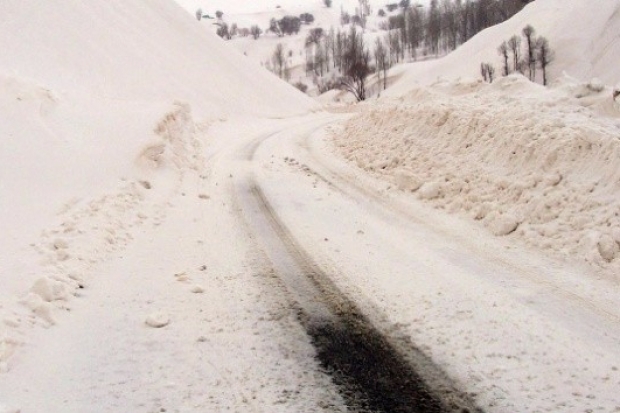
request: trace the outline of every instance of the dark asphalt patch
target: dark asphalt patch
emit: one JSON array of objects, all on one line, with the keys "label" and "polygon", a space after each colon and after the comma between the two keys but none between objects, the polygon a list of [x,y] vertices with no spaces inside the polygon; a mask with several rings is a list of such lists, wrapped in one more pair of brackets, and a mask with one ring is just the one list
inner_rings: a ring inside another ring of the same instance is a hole
[{"label": "dark asphalt patch", "polygon": [[310,326],[307,330],[317,351],[317,357],[322,365],[332,376],[351,410],[359,412],[405,413],[438,413],[446,411],[438,400],[429,392],[421,378],[395,350],[385,338],[359,318],[343,315],[335,321]]},{"label": "dark asphalt patch", "polygon": [[[421,352],[408,344],[399,343],[401,338],[383,335],[363,313],[355,303],[335,285],[331,277],[322,270],[296,240],[288,228],[279,218],[260,187],[253,180],[245,181],[246,192],[256,202],[252,222],[263,229],[262,237],[270,246],[271,258],[280,279],[285,285],[290,294],[300,322],[307,332],[316,350],[319,363],[332,378],[351,413],[455,413],[480,412],[468,396],[454,387],[448,377]],[[264,232],[267,225],[273,232]],[[263,221],[262,227],[257,221]]]}]

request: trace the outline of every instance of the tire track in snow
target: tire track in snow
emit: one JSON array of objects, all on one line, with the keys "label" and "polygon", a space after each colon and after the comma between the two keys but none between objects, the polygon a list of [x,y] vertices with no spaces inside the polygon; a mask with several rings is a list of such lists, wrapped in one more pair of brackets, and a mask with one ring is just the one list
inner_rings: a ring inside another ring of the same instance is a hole
[{"label": "tire track in snow", "polygon": [[[421,219],[402,205],[387,196],[378,189],[367,186],[357,180],[351,171],[345,171],[335,167],[324,160],[317,152],[310,141],[312,135],[308,134],[298,145],[312,160],[312,167],[306,164],[307,171],[336,191],[346,197],[365,200],[371,200],[376,212],[386,217],[401,217],[411,222],[422,223]],[[499,256],[491,256],[471,243],[461,240],[461,245],[471,250],[473,256],[484,256],[496,263],[499,267],[513,269],[526,279],[522,282],[527,281],[537,286],[549,304],[552,303],[559,308],[564,308],[567,302],[574,304],[575,308],[584,310],[611,323],[616,324],[620,321],[620,316],[608,307],[595,302],[583,295],[571,290],[568,286],[564,286],[556,282],[545,279],[537,269],[521,262],[517,263]],[[434,227],[435,231],[452,239],[455,235],[438,227]]]},{"label": "tire track in snow", "polygon": [[[301,246],[288,228],[280,219],[276,211],[250,171],[235,177],[238,201],[245,219],[259,236],[276,271],[289,292],[300,322],[310,337],[317,351],[317,357],[321,365],[332,377],[346,401],[350,410],[357,412],[465,412],[473,410],[472,405],[465,397],[444,385],[441,393],[432,391],[423,376],[440,376],[439,369],[431,365],[426,356],[409,344],[407,355],[389,338],[380,333],[354,302],[341,292],[331,279]],[[275,133],[254,140],[241,151],[242,159],[251,163],[262,142],[279,134]],[[425,366],[425,371],[420,375],[410,362],[412,357],[419,360],[415,367]]]}]

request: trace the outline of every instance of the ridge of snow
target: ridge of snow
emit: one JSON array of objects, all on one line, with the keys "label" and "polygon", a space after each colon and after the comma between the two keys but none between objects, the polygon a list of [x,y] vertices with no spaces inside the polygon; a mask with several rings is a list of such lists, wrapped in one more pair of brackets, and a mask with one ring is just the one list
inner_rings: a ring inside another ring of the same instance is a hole
[{"label": "ridge of snow", "polygon": [[620,218],[615,207],[619,174],[616,166],[620,159],[620,143],[618,136],[620,113],[611,98],[610,89],[588,84],[579,85],[574,79],[566,79],[551,90],[531,82],[522,76],[512,74],[489,85],[479,80],[440,81],[428,87],[421,87],[400,98],[384,98],[361,108],[361,113],[333,136],[339,152],[359,167],[393,182],[405,191],[416,192],[419,198],[437,207],[479,221],[496,235],[509,235],[550,253],[588,263],[600,272],[617,281],[620,270]]}]

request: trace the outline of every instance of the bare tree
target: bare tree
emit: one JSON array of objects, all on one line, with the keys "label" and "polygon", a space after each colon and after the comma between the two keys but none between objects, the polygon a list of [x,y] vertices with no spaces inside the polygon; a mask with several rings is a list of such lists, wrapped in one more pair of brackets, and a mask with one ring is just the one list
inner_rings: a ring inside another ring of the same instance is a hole
[{"label": "bare tree", "polygon": [[494,81],[495,75],[495,68],[493,65],[489,64],[487,66],[487,71],[489,79],[490,84],[491,83]]},{"label": "bare tree", "polygon": [[441,12],[442,16],[440,20],[442,23],[442,28],[441,32],[444,34],[445,44],[445,49],[450,50],[456,49],[458,40],[458,18],[455,7],[452,0],[442,0],[441,8],[442,8]]},{"label": "bare tree", "polygon": [[472,4],[470,0],[466,0],[466,2],[463,6],[461,10],[460,21],[461,22],[460,29],[460,37],[462,42],[466,42],[468,40],[474,35],[473,24],[473,15],[474,9]]},{"label": "bare tree", "polygon": [[355,26],[352,26],[347,42],[347,48],[344,54],[344,75],[341,80],[341,84],[346,90],[354,95],[357,101],[362,101],[366,99],[366,77],[371,73],[370,64],[370,55],[365,46],[363,35],[357,33]]},{"label": "bare tree", "polygon": [[[306,53],[311,53],[307,58],[307,63],[311,61],[312,67],[316,69],[316,60],[315,56],[319,47],[324,34],[323,28],[313,28],[308,34],[305,40]],[[308,72],[309,67],[307,67],[305,72]]]},{"label": "bare tree", "polygon": [[507,76],[510,72],[509,63],[509,49],[508,45],[506,41],[504,41],[498,48],[498,52],[502,57],[503,61],[503,65],[502,72],[503,76]]},{"label": "bare tree", "polygon": [[216,31],[216,34],[222,38],[226,40],[230,40],[232,37],[227,23],[221,21],[218,23],[218,27]]},{"label": "bare tree", "polygon": [[522,33],[526,40],[526,52],[527,54],[526,59],[526,63],[528,67],[529,79],[534,82],[535,78],[536,60],[535,53],[535,29],[530,25],[528,25],[523,28]]},{"label": "bare tree", "polygon": [[519,36],[516,35],[511,37],[508,41],[508,50],[512,53],[513,57],[513,67],[515,72],[520,70],[520,63],[521,39]]},{"label": "bare tree", "polygon": [[255,40],[258,39],[263,32],[258,25],[254,25],[250,27],[250,32],[252,36]]},{"label": "bare tree", "polygon": [[439,53],[439,43],[441,36],[441,13],[438,4],[438,0],[431,0],[428,19],[427,20],[427,44],[429,44],[432,53],[437,54]]},{"label": "bare tree", "polygon": [[388,32],[387,37],[387,41],[389,48],[389,53],[391,65],[396,64],[394,63],[399,63],[402,51],[402,47],[401,38],[398,32],[394,31],[395,32]]},{"label": "bare tree", "polygon": [[383,78],[383,89],[385,90],[387,87],[387,72],[390,67],[389,64],[389,60],[387,51],[380,38],[376,38],[374,54],[377,69],[378,79],[381,82],[381,75]]},{"label": "bare tree", "polygon": [[550,48],[548,40],[544,37],[540,36],[536,41],[537,59],[542,71],[543,81],[543,86],[548,84],[547,72],[547,68],[550,63],[554,60],[554,52]]},{"label": "bare tree", "polygon": [[370,0],[358,0],[359,6],[359,13],[360,17],[363,22],[362,28],[363,27],[364,28],[365,27],[365,23],[368,16],[371,15],[371,7],[369,1]]},{"label": "bare tree", "polygon": [[331,26],[329,31],[325,38],[327,49],[329,55],[331,52],[333,66],[334,70],[337,66],[337,62],[336,51],[337,46],[336,42],[336,34],[333,26]]},{"label": "bare tree", "polygon": [[280,27],[276,18],[271,18],[270,20],[269,27],[266,31],[271,32],[275,34],[279,37],[283,36],[282,30],[281,32]]},{"label": "bare tree", "polygon": [[274,52],[272,56],[272,60],[273,70],[276,75],[283,79],[287,79],[289,70],[284,47],[282,43],[278,43]]},{"label": "bare tree", "polygon": [[327,66],[326,49],[321,42],[315,47],[314,60],[314,70],[317,75],[324,76],[326,70],[324,66]]},{"label": "bare tree", "polygon": [[201,8],[197,9],[195,14],[198,21],[200,21],[202,19],[203,13]]},{"label": "bare tree", "polygon": [[417,49],[424,40],[424,17],[419,7],[412,7],[406,13],[406,21],[407,37],[406,41],[409,51],[410,56],[414,59],[416,59]]},{"label": "bare tree", "polygon": [[495,73],[495,69],[494,66],[489,63],[481,63],[481,74],[482,76],[484,81],[491,83],[493,82]]}]

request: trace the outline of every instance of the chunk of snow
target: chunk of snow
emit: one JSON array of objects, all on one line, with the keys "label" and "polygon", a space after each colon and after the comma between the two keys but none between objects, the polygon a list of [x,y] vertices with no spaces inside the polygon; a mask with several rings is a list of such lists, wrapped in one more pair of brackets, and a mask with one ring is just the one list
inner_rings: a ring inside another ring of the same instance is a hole
[{"label": "chunk of snow", "polygon": [[423,182],[412,173],[412,172],[404,170],[400,170],[395,173],[395,182],[398,188],[405,191],[409,191],[413,192],[417,190],[422,186]]},{"label": "chunk of snow", "polygon": [[620,247],[616,241],[610,236],[606,234],[600,234],[598,238],[597,247],[598,251],[600,255],[605,261],[610,262],[614,260],[620,250]]},{"label": "chunk of snow", "polygon": [[605,88],[605,86],[601,80],[597,78],[593,78],[587,85],[587,88],[592,91],[598,93],[602,92]]},{"label": "chunk of snow", "polygon": [[494,211],[487,216],[486,224],[493,234],[497,236],[503,236],[508,235],[514,232],[518,227],[520,223],[518,219],[513,215],[509,213],[501,214]]},{"label": "chunk of snow", "polygon": [[66,300],[69,298],[70,294],[66,284],[46,277],[42,277],[37,280],[33,285],[30,290],[33,293],[38,295],[45,301],[50,302],[60,300]]},{"label": "chunk of snow", "polygon": [[427,200],[434,199],[439,197],[441,193],[441,185],[437,182],[426,182],[419,188],[418,192],[419,198]]},{"label": "chunk of snow", "polygon": [[145,323],[150,327],[157,328],[161,328],[166,326],[170,323],[170,319],[168,315],[162,312],[156,312],[151,314],[146,318]]},{"label": "chunk of snow", "polygon": [[21,303],[31,310],[34,314],[51,325],[55,325],[56,321],[51,313],[53,309],[49,302],[44,301],[44,299],[38,294],[30,292],[21,301]]}]

